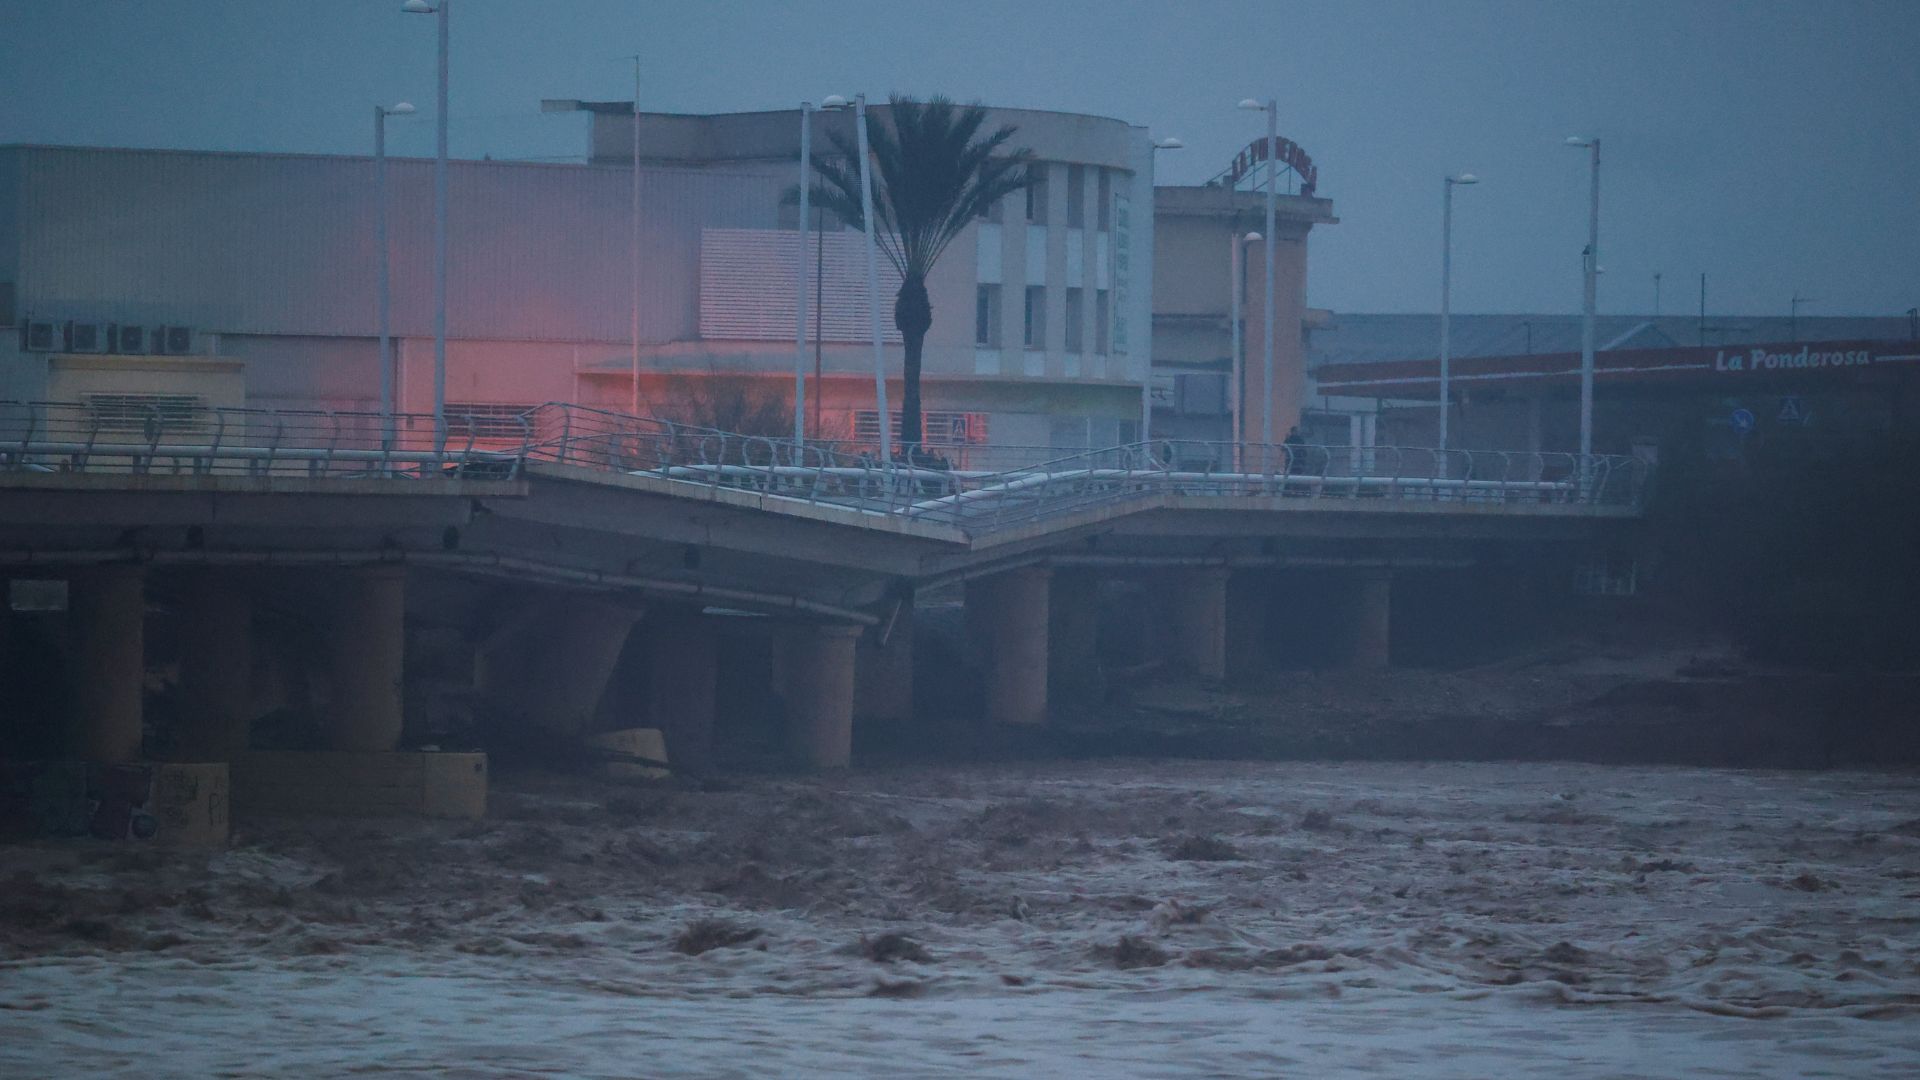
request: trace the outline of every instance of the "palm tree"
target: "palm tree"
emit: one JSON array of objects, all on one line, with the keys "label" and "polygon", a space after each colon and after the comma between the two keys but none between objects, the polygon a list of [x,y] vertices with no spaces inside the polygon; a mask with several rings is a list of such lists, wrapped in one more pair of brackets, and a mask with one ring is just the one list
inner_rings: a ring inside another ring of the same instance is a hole
[{"label": "palm tree", "polygon": [[[1030,185],[1027,166],[1033,158],[1030,149],[1004,149],[1017,130],[1010,124],[979,138],[988,111],[977,105],[959,106],[938,95],[924,102],[898,96],[890,97],[890,126],[868,116],[868,138],[876,169],[874,200],[876,244],[903,278],[894,303],[894,321],[904,340],[904,355],[901,445],[911,458],[922,441],[921,374],[924,340],[934,316],[925,281],[944,249],[977,216],[983,216],[995,202]],[[813,155],[813,167],[820,179],[812,186],[811,197],[855,228],[864,228],[858,155],[855,139],[843,131],[829,134],[838,156]]]}]

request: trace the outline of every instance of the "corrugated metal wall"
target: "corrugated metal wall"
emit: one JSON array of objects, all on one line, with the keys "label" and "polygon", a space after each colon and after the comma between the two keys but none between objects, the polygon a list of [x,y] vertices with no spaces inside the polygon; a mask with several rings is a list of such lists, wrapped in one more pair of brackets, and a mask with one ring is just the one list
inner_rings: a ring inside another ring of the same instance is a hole
[{"label": "corrugated metal wall", "polygon": [[[702,231],[700,258],[700,337],[711,340],[788,341],[795,336],[798,243],[794,231],[772,230],[706,229]],[[835,342],[871,341],[864,234],[850,230],[808,234],[809,307],[808,336],[813,335],[816,313],[821,340]],[[902,278],[885,255],[876,252],[883,341],[901,343],[891,309]],[[811,310],[817,298],[824,301],[817,313]]]},{"label": "corrugated metal wall", "polygon": [[[184,324],[215,332],[371,336],[377,331],[373,161],[361,158],[20,147],[0,151],[0,172],[17,172],[17,217],[0,210],[0,239],[18,229],[20,310],[41,317]],[[631,172],[616,168],[455,161],[449,177],[449,320],[451,336],[531,340],[627,341],[629,336]],[[699,233],[703,227],[774,228],[784,185],[775,179],[706,171],[658,169],[642,171],[642,335],[649,342],[688,340],[697,335]],[[394,159],[388,163],[395,334],[428,337],[432,332],[432,162]]]}]

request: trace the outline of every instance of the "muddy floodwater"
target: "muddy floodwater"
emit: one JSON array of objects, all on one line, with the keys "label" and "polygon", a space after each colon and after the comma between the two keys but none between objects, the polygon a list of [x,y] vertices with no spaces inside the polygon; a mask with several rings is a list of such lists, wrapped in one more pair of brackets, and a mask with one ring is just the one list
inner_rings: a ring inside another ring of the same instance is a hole
[{"label": "muddy floodwater", "polygon": [[74,845],[0,848],[0,1076],[312,1076],[396,1073],[457,1076],[1533,1076],[1920,1076],[1920,779],[1905,774],[1747,772],[1544,764],[1303,764],[1099,762],[920,768],[825,779],[745,779],[708,791],[637,788],[568,776],[502,777],[487,822],[275,820],[241,827],[230,850],[208,856]]}]

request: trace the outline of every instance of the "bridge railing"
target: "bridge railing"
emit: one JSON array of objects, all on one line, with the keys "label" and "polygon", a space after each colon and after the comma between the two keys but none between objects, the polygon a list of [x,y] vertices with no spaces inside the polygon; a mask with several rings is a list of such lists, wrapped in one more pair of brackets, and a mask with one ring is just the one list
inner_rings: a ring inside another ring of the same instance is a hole
[{"label": "bridge railing", "polygon": [[1636,505],[1644,478],[1634,459],[1612,455],[1390,447],[1250,445],[1172,439],[1086,451],[1010,448],[1019,465],[1001,468],[956,467],[943,448],[926,448],[912,460],[884,462],[845,443],[794,443],[781,437],[743,435],[577,405],[550,403],[533,411],[528,459],[657,475],[667,479],[845,506],[983,531],[1070,513],[1089,506],[1168,493],[1193,496],[1259,496],[1308,499],[1389,499],[1470,503]]},{"label": "bridge railing", "polygon": [[330,476],[413,479],[453,476],[512,477],[529,461],[551,462],[834,505],[982,531],[1073,513],[1090,506],[1163,495],[1524,504],[1638,505],[1646,474],[1632,458],[1609,455],[1286,444],[1267,446],[1170,439],[1080,452],[1013,447],[1010,467],[959,467],[935,450],[888,463],[852,447],[742,434],[569,403],[547,403],[514,415],[448,413],[444,442],[430,414],[209,407],[192,402],[101,397],[85,403],[0,402],[0,470]]},{"label": "bridge railing", "polygon": [[203,405],[196,400],[102,395],[84,403],[0,400],[0,471],[162,474],[424,478],[445,475],[508,477],[517,475],[531,431],[522,423],[448,413],[448,437],[441,443],[433,415],[344,410],[260,409]]}]

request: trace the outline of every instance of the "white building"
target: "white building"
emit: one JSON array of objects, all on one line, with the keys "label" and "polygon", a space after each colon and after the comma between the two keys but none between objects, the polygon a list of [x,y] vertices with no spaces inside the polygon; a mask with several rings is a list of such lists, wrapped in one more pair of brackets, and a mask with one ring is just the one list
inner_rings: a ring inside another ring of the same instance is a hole
[{"label": "white building", "polygon": [[[0,322],[20,329],[0,337],[0,399],[67,401],[106,409],[154,400],[179,413],[218,404],[376,412],[379,406],[374,162],[361,157],[0,146]],[[631,269],[633,119],[629,104],[581,104],[592,116],[590,161],[582,166],[458,160],[450,165],[447,411],[456,429],[553,399],[625,408],[632,397],[632,305],[639,304],[642,411],[689,414],[690,376],[737,373],[739,383],[790,402],[795,359],[796,211],[782,200],[798,179],[799,112],[641,117],[640,281],[635,289]],[[943,256],[929,284],[935,315],[924,356],[928,442],[1075,449],[1134,439],[1152,342],[1153,156],[1146,130],[1111,119],[1038,111],[992,110],[987,129],[1012,123],[1042,179],[1027,198],[971,225]],[[808,250],[824,266],[820,328],[817,437],[862,439],[877,435],[862,246],[829,218],[823,241]],[[398,409],[423,414],[433,409],[432,162],[392,159],[387,177]],[[895,411],[901,360],[884,264],[882,306]],[[826,129],[850,116],[818,114],[814,147],[827,149]]]}]

